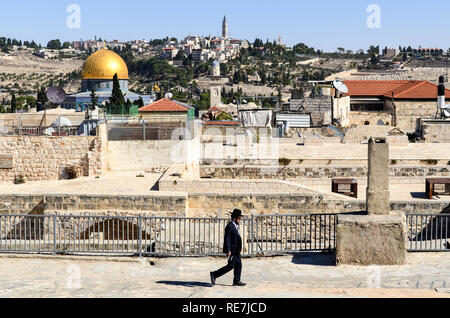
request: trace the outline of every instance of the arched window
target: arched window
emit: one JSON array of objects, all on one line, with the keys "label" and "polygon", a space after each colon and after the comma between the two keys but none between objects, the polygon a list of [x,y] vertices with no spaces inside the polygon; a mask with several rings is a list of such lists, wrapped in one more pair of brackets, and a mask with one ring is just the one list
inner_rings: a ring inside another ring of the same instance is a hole
[{"label": "arched window", "polygon": [[365,126],[370,125],[370,122],[369,121],[365,121],[364,125],[367,125]]}]

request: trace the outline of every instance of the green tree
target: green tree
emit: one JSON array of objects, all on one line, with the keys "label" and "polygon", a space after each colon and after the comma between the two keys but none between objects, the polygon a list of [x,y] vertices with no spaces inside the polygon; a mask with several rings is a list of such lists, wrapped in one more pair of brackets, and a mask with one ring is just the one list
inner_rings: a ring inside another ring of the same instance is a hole
[{"label": "green tree", "polygon": [[303,99],[304,97],[304,91],[302,87],[298,88],[295,88],[292,92],[292,99]]},{"label": "green tree", "polygon": [[48,102],[48,99],[46,95],[46,90],[44,86],[43,86],[38,90],[36,103],[37,105],[37,110],[38,112],[44,110],[44,108]]},{"label": "green tree", "polygon": [[402,57],[402,61],[405,62],[406,62],[408,58],[407,53],[404,53]]},{"label": "green tree", "polygon": [[96,107],[98,103],[98,98],[95,92],[95,90],[92,86],[91,90],[91,94],[90,97],[91,97],[91,101],[90,110],[95,110]]},{"label": "green tree", "polygon": [[124,114],[128,114],[130,113],[130,109],[132,106],[133,105],[129,99],[127,99],[127,100],[124,107]]},{"label": "green tree", "polygon": [[61,41],[58,39],[54,40],[52,40],[48,42],[47,47],[49,49],[53,49],[58,50],[62,48]]},{"label": "green tree", "polygon": [[140,108],[144,106],[144,102],[142,98],[143,97],[138,97],[140,98],[136,101],[135,102],[136,105]]},{"label": "green tree", "polygon": [[229,121],[233,120],[233,118],[230,114],[223,112],[219,114],[216,118],[216,120],[221,121]]},{"label": "green tree", "polygon": [[123,94],[120,88],[120,85],[117,73],[116,73],[113,78],[113,85],[112,94],[109,100],[110,106],[111,108],[111,112],[116,114],[121,113],[122,113],[122,107],[124,106],[125,102]]},{"label": "green tree", "polygon": [[17,109],[17,104],[16,97],[14,93],[11,93],[11,100],[10,113],[16,113]]}]

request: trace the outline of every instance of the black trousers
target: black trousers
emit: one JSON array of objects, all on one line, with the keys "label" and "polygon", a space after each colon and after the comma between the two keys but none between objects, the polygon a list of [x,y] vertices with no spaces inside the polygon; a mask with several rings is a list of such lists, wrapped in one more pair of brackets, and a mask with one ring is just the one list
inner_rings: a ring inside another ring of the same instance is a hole
[{"label": "black trousers", "polygon": [[241,256],[240,254],[238,255],[233,255],[228,258],[228,264],[224,267],[215,272],[213,272],[215,278],[218,278],[226,274],[232,270],[234,269],[234,278],[233,283],[237,283],[241,282],[241,278],[242,264]]}]

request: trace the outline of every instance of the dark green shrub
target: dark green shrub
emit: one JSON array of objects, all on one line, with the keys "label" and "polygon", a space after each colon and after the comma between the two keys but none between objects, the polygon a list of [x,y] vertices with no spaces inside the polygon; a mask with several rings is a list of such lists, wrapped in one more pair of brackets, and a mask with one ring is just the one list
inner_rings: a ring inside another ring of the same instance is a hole
[{"label": "dark green shrub", "polygon": [[24,175],[19,175],[21,176],[15,176],[14,180],[14,184],[18,185],[20,184],[24,184],[26,182],[24,177],[22,176]]},{"label": "dark green shrub", "polygon": [[438,164],[438,160],[422,160],[421,162],[428,165],[436,165]]}]

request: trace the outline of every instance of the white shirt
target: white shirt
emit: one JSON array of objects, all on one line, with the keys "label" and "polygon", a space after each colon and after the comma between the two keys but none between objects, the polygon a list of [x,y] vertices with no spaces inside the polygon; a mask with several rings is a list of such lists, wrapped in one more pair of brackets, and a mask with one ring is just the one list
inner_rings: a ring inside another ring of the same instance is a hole
[{"label": "white shirt", "polygon": [[237,224],[233,221],[232,222],[234,225],[239,234],[240,234],[239,225]]}]

